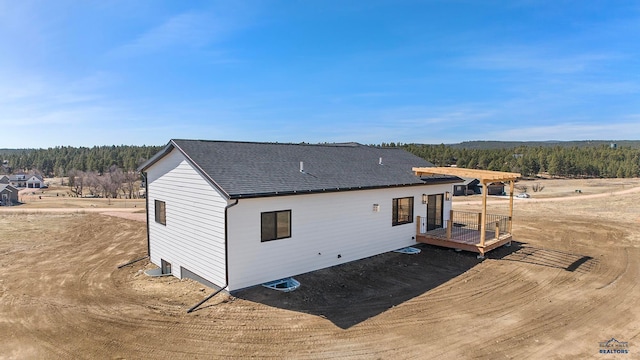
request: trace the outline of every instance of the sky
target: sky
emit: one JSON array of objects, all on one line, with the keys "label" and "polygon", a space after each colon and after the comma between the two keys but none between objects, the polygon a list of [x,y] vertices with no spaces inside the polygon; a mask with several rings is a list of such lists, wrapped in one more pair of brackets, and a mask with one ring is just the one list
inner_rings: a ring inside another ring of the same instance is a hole
[{"label": "sky", "polygon": [[320,0],[244,1],[112,0],[108,1],[28,0],[0,0],[0,148],[44,148],[61,146],[130,145],[164,145],[171,139],[197,139],[275,142],[357,142],[370,145],[385,142],[445,144],[477,140],[528,141],[561,140],[640,140],[640,1],[546,1],[524,0],[487,1]]}]

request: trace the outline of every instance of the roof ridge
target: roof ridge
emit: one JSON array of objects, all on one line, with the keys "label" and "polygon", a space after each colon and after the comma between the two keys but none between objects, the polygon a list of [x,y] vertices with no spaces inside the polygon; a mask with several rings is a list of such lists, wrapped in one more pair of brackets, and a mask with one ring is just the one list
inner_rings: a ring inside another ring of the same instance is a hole
[{"label": "roof ridge", "polygon": [[[244,141],[172,139],[165,148],[139,167],[142,172],[148,170],[159,160],[173,151],[178,151],[202,177],[228,199],[313,193],[411,186],[440,183],[462,182],[457,177],[433,176],[423,180],[411,170],[417,166],[427,167],[433,165],[424,159],[399,148],[384,148],[356,143],[326,143],[312,144],[306,143],[250,142]],[[307,172],[315,176],[302,176]]]},{"label": "roof ridge", "polygon": [[243,144],[271,145],[286,145],[309,146],[320,146],[343,147],[372,147],[370,146],[361,144],[357,142],[334,142],[312,143],[302,142],[298,143],[290,142],[272,142],[250,141],[223,140],[193,139],[170,139],[173,141],[199,142],[216,143]]}]

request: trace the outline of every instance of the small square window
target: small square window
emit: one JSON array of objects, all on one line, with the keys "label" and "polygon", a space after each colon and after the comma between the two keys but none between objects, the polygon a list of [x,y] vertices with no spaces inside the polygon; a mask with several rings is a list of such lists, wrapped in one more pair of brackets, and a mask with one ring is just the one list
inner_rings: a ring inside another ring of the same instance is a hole
[{"label": "small square window", "polygon": [[165,201],[155,200],[154,204],[155,210],[155,222],[159,223],[163,225],[166,225],[166,205]]},{"label": "small square window", "polygon": [[262,242],[292,237],[291,236],[291,210],[284,210],[286,211],[265,212],[261,213],[261,240]]}]

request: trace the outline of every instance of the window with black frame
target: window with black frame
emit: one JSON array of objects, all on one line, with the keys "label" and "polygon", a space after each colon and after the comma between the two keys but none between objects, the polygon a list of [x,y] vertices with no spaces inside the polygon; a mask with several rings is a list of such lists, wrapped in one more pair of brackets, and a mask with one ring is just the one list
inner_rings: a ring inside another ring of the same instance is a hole
[{"label": "window with black frame", "polygon": [[166,225],[166,205],[165,201],[155,200],[154,204],[155,212],[155,222],[159,223],[163,225]]},{"label": "window with black frame", "polygon": [[393,215],[392,224],[393,226],[405,224],[413,222],[413,211],[414,197],[406,197],[404,198],[394,198],[392,204],[392,217]]},{"label": "window with black frame", "polygon": [[291,210],[285,210],[281,211],[265,212],[261,213],[261,241],[263,242],[287,238],[291,237]]}]

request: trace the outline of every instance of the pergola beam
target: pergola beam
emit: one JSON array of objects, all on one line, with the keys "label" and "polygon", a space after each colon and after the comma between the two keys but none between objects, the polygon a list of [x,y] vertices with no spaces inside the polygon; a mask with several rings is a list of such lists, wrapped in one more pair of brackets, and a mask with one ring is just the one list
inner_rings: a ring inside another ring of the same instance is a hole
[{"label": "pergola beam", "polygon": [[493,171],[489,170],[482,170],[451,167],[414,167],[412,169],[417,176],[428,175],[433,175],[437,174],[442,175],[451,175],[468,178],[477,178],[483,183],[487,183],[499,181],[514,181],[520,178],[521,174],[517,173]]}]

